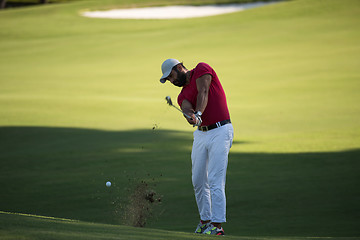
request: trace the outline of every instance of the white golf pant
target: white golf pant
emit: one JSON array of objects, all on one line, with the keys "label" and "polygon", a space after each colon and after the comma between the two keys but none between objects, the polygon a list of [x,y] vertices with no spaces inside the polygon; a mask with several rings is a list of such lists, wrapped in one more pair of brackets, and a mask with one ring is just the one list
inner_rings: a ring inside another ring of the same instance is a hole
[{"label": "white golf pant", "polygon": [[228,162],[228,157],[229,151],[232,145],[233,137],[233,127],[231,123],[221,126],[221,127],[204,132],[197,130],[194,133],[194,139],[191,156],[192,160],[192,181],[194,188],[195,196],[201,220],[210,220],[219,223],[226,222],[226,201],[225,190],[226,174]]}]

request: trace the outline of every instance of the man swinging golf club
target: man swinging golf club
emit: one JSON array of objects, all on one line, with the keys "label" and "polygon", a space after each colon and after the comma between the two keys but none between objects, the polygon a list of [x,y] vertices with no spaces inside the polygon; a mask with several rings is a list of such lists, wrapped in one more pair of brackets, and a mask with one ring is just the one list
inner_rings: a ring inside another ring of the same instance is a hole
[{"label": "man swinging golf club", "polygon": [[226,208],[225,185],[229,151],[232,145],[233,137],[233,127],[231,123],[225,95],[224,91],[216,73],[207,63],[199,63],[194,69],[189,70],[181,63],[175,59],[168,59],[163,62],[161,67],[163,75],[160,80],[161,83],[168,81],[174,85],[182,88],[177,100],[181,108],[188,123],[198,127],[193,134],[194,138],[191,155],[192,163],[192,181],[200,217],[200,221],[194,233],[220,235],[224,235],[224,231],[221,224],[226,222]]}]

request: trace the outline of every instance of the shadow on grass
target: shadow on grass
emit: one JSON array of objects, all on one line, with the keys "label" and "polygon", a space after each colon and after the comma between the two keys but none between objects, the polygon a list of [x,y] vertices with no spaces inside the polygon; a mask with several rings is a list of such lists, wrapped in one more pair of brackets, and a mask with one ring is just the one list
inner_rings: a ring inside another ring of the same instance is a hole
[{"label": "shadow on grass", "polygon": [[[192,231],[198,219],[191,183],[191,168],[190,155],[192,140],[191,133],[155,129],[149,130],[110,131],[70,128],[25,127],[0,127],[0,181],[1,187],[0,210],[76,219],[95,222],[116,224],[121,222],[122,209],[126,206],[131,189],[137,182],[146,181],[163,200],[156,208],[156,216],[149,222],[149,226],[169,230]],[[230,153],[227,181],[227,198],[228,222],[225,226],[227,233],[232,235],[265,236],[360,236],[360,191],[359,185],[360,149],[341,152],[280,154],[282,153]],[[113,182],[110,188],[105,187],[106,180]],[[247,144],[238,140],[237,144]]]}]

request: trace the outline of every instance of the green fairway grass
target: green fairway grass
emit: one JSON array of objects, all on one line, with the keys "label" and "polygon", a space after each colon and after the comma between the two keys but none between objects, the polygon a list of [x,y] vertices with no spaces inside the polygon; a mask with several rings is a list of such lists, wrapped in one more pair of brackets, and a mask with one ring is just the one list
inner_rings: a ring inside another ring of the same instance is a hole
[{"label": "green fairway grass", "polygon": [[[81,13],[89,9],[110,9],[116,7],[151,6],[188,3],[199,4],[230,1],[197,1],[106,0],[102,1],[80,1],[4,10],[0,14],[0,211],[31,214],[76,220],[76,222],[0,213],[0,239],[63,239],[70,236],[86,239],[94,232],[94,239],[122,239],[121,232],[127,239],[178,239],[197,239],[195,235],[178,232],[192,233],[199,220],[192,189],[190,153],[194,128],[186,123],[181,114],[166,104],[165,96],[170,95],[175,103],[179,88],[159,82],[162,61],[170,57],[178,58],[190,70],[200,61],[208,62],[216,70],[225,90],[235,133],[234,143],[230,153],[227,181],[227,222],[224,226],[225,233],[235,239],[304,238],[308,237],[353,238],[360,237],[360,176],[359,172],[360,146],[360,30],[360,2],[355,0],[300,0],[286,1],[236,13],[203,18],[172,20],[126,20],[94,19],[82,17]],[[136,186],[146,182],[148,191],[154,191],[161,201],[150,205],[145,229],[132,228],[127,218]],[[110,189],[105,186],[106,180],[112,182]],[[109,236],[99,236],[105,231]]]},{"label": "green fairway grass", "polygon": [[[93,240],[107,239],[144,240],[142,239],[159,240],[166,239],[180,240],[215,239],[219,236],[204,236],[180,232],[169,231],[149,229],[143,229],[114,225],[84,222],[58,218],[46,217],[35,215],[13,214],[15,213],[0,212],[0,221],[3,223],[0,227],[0,232],[2,239],[7,240],[32,239],[55,239],[59,240],[64,239],[95,239]],[[226,236],[226,239],[257,240],[288,240],[310,240],[321,239],[344,240],[352,240],[356,238],[338,238],[334,237],[330,238],[308,237],[304,238],[300,237],[279,237],[275,238],[271,237],[242,237]],[[17,230],[9,231],[9,229],[14,229],[15,225]]]},{"label": "green fairway grass", "polygon": [[[139,240],[148,239],[152,240],[171,239],[177,240],[194,239],[214,239],[211,237],[206,237],[193,234],[178,232],[138,228],[115,225],[93,223],[70,220],[71,219],[52,218],[34,215],[21,215],[3,212],[0,212],[0,221],[2,224],[0,227],[0,233],[1,239],[7,240],[32,239],[55,239],[59,240],[64,239],[82,239],[86,240],[91,239],[97,240],[104,239],[112,239]],[[234,237],[226,237],[230,239],[239,239]],[[250,238],[241,238],[245,240]]]}]

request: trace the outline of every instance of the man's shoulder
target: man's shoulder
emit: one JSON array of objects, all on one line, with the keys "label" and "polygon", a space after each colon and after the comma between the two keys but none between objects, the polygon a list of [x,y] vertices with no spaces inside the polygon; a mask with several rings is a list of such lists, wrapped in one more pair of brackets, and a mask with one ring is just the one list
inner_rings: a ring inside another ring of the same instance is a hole
[{"label": "man's shoulder", "polygon": [[[196,74],[195,75],[201,74],[199,75],[208,74],[213,74],[214,70],[210,65],[204,62],[199,62],[201,63],[198,63],[196,67],[193,69]],[[200,76],[195,76],[198,77]]]},{"label": "man's shoulder", "polygon": [[210,68],[212,67],[208,64],[204,62],[199,62],[195,68]]}]

